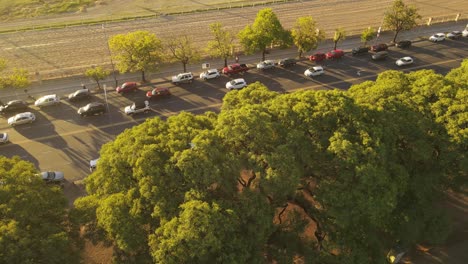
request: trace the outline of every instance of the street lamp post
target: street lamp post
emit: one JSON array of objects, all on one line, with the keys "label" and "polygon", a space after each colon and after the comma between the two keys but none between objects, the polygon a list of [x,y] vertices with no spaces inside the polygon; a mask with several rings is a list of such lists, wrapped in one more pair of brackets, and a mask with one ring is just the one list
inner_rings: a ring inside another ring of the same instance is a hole
[{"label": "street lamp post", "polygon": [[106,44],[112,68],[112,72],[115,83],[115,87],[119,86],[118,85],[118,83],[115,72],[115,68],[112,57],[109,44],[107,33],[105,30],[104,24],[102,24],[102,27],[104,34],[106,42]]}]

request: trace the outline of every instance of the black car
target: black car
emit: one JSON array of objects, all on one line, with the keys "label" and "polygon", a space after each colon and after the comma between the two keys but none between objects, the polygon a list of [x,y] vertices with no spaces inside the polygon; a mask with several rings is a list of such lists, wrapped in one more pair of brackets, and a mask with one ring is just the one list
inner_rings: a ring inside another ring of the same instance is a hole
[{"label": "black car", "polygon": [[388,56],[388,52],[386,51],[382,51],[378,52],[372,55],[372,59],[375,60],[382,60],[387,58]]},{"label": "black car", "polygon": [[412,44],[413,43],[409,40],[402,40],[404,41],[400,41],[395,44],[396,47],[402,48],[406,48],[411,46]]},{"label": "black car", "polygon": [[278,65],[282,67],[286,67],[296,65],[296,60],[292,58],[284,58],[286,59],[282,59],[278,61]]},{"label": "black car", "polygon": [[97,102],[92,102],[94,103],[90,103],[85,106],[78,109],[78,114],[82,117],[94,115],[98,115],[103,114],[106,112],[106,107],[103,103]]},{"label": "black car", "polygon": [[369,50],[369,47],[357,47],[352,49],[352,53],[353,57],[354,55],[367,54]]},{"label": "black car", "polygon": [[5,114],[9,113],[22,111],[28,108],[27,104],[23,101],[19,100],[14,100],[10,101],[6,104],[2,106],[0,106],[0,112],[1,114]]},{"label": "black car", "polygon": [[87,89],[80,89],[72,93],[68,96],[69,101],[73,102],[78,101],[85,99],[86,99],[90,98],[91,94],[89,90]]}]

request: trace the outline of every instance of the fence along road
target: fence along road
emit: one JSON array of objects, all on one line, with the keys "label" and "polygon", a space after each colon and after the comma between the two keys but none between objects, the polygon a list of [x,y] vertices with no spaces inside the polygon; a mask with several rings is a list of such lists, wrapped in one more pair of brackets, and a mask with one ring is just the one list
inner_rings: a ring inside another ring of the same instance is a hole
[{"label": "fence along road", "polygon": [[[335,0],[325,1],[313,0],[311,1],[295,1],[250,7],[226,9],[178,15],[170,15],[103,24],[94,24],[53,29],[11,32],[0,35],[0,58],[6,59],[11,67],[23,68],[30,72],[34,81],[80,75],[88,68],[95,65],[100,65],[110,69],[109,52],[107,46],[107,40],[109,36],[140,30],[146,30],[154,33],[162,40],[179,36],[186,34],[192,37],[197,47],[204,48],[211,37],[209,30],[209,23],[220,22],[234,32],[238,31],[253,22],[259,10],[267,7],[272,8],[285,28],[290,29],[298,17],[311,15],[317,22],[319,28],[323,29],[328,37],[332,36],[335,29],[342,26],[348,35],[359,34],[364,29],[371,26],[377,29],[382,23],[384,11],[394,1],[390,0],[365,0],[345,1]],[[404,2],[417,6],[423,18],[419,23],[450,21],[468,19],[467,14],[460,11],[468,8],[468,2],[461,0],[451,0],[443,2],[432,0],[420,1],[408,0]]]}]

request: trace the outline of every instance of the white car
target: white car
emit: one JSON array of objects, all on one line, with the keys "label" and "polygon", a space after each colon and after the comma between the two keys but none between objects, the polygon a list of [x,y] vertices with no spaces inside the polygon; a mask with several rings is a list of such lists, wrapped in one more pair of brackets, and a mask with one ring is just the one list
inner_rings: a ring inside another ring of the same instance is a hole
[{"label": "white car", "polygon": [[55,105],[59,104],[60,102],[60,98],[55,94],[50,95],[42,96],[42,97],[35,101],[35,106],[40,107]]},{"label": "white car", "polygon": [[176,84],[183,83],[191,83],[193,80],[193,74],[190,72],[186,72],[188,73],[181,73],[175,76],[172,76],[172,83]]},{"label": "white car", "polygon": [[200,79],[206,80],[210,79],[219,78],[220,76],[220,72],[216,69],[210,69],[200,74]]},{"label": "white car", "polygon": [[150,102],[146,100],[142,102],[136,102],[129,106],[126,106],[124,109],[125,114],[130,115],[132,115],[140,113],[147,113],[152,110],[151,109],[149,103]]},{"label": "white car", "polygon": [[226,84],[226,88],[229,90],[234,90],[232,89],[239,90],[247,86],[247,85],[246,81],[242,78],[237,78],[239,79],[235,79],[227,83]]},{"label": "white car", "polygon": [[405,57],[401,58],[396,61],[396,65],[398,66],[402,66],[409,65],[413,63],[413,59],[410,57]]},{"label": "white car", "polygon": [[308,69],[304,72],[304,75],[308,77],[318,76],[324,74],[324,70],[323,67],[319,66],[315,66]]},{"label": "white car", "polygon": [[445,39],[445,34],[443,33],[438,33],[433,35],[428,39],[433,42],[437,42],[444,41]]},{"label": "white car", "polygon": [[35,116],[33,113],[29,112],[23,112],[25,113],[20,113],[8,119],[8,123],[10,126],[14,126],[22,124],[31,123],[35,121]]},{"label": "white car", "polygon": [[464,37],[468,37],[468,28],[466,28],[466,29],[462,31],[462,36]]},{"label": "white car", "polygon": [[64,179],[64,174],[63,172],[55,171],[43,171],[45,172],[42,172],[38,175],[46,182],[51,183],[58,182],[62,182]]},{"label": "white car", "polygon": [[270,60],[266,60],[264,61],[263,61],[257,64],[257,69],[261,69],[262,70],[274,68],[276,63],[274,62],[276,61]]},{"label": "white car", "polygon": [[95,159],[90,161],[90,171],[92,172],[96,169],[99,158]]},{"label": "white car", "polygon": [[0,132],[0,144],[4,144],[8,142],[9,141],[8,134],[5,132]]}]

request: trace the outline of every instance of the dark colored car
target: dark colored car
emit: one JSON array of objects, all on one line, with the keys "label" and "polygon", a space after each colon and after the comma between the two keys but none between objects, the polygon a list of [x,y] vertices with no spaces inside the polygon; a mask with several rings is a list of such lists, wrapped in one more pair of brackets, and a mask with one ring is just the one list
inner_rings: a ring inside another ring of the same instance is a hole
[{"label": "dark colored car", "polygon": [[386,44],[382,43],[379,43],[381,44],[373,45],[371,48],[372,51],[377,52],[381,51],[385,51],[389,48],[388,47]]},{"label": "dark colored car", "polygon": [[413,43],[409,40],[402,40],[404,41],[400,41],[395,44],[396,47],[402,48],[406,48],[411,46],[412,44]]},{"label": "dark colored car", "polygon": [[97,102],[92,102],[94,103],[90,103],[85,106],[78,109],[78,114],[82,117],[94,115],[98,115],[103,114],[106,112],[106,107],[103,103]]},{"label": "dark colored car", "polygon": [[352,55],[354,56],[356,55],[367,54],[369,50],[369,47],[357,47],[352,49]]},{"label": "dark colored car", "polygon": [[296,60],[292,58],[284,58],[286,59],[282,59],[278,61],[278,65],[281,67],[286,67],[296,65]]},{"label": "dark colored car", "polygon": [[387,58],[388,56],[388,52],[386,51],[382,51],[378,52],[372,55],[372,59],[375,60],[382,60]]},{"label": "dark colored car", "polygon": [[126,82],[120,86],[117,87],[116,90],[119,93],[124,93],[132,91],[136,91],[138,86],[139,85],[135,82]]},{"label": "dark colored car", "polygon": [[309,55],[309,60],[312,61],[316,62],[320,62],[326,59],[326,54],[319,52],[314,54],[310,56]]},{"label": "dark colored car", "polygon": [[146,97],[150,99],[155,98],[164,97],[170,95],[172,95],[171,94],[168,88],[158,87],[160,88],[155,88],[151,91],[149,91],[146,93]]},{"label": "dark colored car", "polygon": [[328,59],[339,59],[344,56],[344,51],[339,49],[335,49],[337,50],[334,50],[327,52],[326,57]]},{"label": "dark colored car", "polygon": [[74,102],[79,101],[90,98],[91,94],[89,90],[87,89],[80,89],[72,93],[68,96],[69,101]]},{"label": "dark colored car", "polygon": [[5,114],[9,113],[22,111],[28,108],[27,104],[23,101],[19,100],[14,100],[10,101],[6,104],[2,106],[0,106],[0,112],[1,114]]}]

